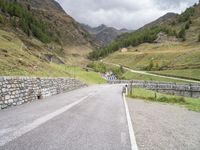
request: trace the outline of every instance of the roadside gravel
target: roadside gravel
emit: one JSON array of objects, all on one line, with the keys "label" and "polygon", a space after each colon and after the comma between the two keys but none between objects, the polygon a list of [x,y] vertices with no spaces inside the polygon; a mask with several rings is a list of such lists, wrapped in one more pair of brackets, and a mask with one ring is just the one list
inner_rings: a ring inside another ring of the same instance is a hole
[{"label": "roadside gravel", "polygon": [[137,143],[140,150],[200,150],[200,113],[189,111],[179,106],[152,102],[142,101],[144,100],[127,99],[128,104],[135,133]]}]

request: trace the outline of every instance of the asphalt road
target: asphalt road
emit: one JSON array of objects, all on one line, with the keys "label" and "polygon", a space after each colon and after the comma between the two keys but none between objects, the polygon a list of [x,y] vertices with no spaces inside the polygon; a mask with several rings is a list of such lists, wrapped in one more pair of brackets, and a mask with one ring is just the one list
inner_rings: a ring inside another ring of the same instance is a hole
[{"label": "asphalt road", "polygon": [[63,94],[58,95],[42,100],[37,101],[8,109],[0,111],[0,149],[3,150],[130,150],[131,148],[127,122],[124,105],[121,94],[122,90],[122,86],[114,85],[103,85],[101,86],[94,86],[81,89]]}]

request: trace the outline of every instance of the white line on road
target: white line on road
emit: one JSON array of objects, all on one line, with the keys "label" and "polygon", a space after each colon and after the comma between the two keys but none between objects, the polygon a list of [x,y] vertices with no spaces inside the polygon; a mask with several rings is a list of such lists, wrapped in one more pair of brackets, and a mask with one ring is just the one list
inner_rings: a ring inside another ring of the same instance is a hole
[{"label": "white line on road", "polygon": [[129,132],[131,145],[131,150],[138,150],[138,147],[136,142],[135,133],[134,132],[132,123],[129,111],[126,100],[125,95],[126,94],[123,94],[123,98],[125,107],[126,114],[128,125]]},{"label": "white line on road", "polygon": [[6,136],[0,137],[0,146],[3,146],[9,142],[23,135],[28,132],[29,132],[34,129],[47,122],[48,121],[61,114],[75,106],[85,100],[92,95],[90,93],[89,95],[84,97],[77,101],[63,107],[45,116],[39,118],[34,121],[30,124],[28,124],[28,125],[16,130],[17,131],[15,131],[11,133]]}]

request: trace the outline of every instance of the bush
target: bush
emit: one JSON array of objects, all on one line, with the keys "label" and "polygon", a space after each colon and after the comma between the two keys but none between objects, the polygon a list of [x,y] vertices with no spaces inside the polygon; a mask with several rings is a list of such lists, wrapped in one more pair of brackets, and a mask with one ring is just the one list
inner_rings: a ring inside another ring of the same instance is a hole
[{"label": "bush", "polygon": [[102,63],[100,62],[93,62],[89,64],[88,63],[87,67],[94,69],[95,72],[98,72],[105,73],[107,70],[106,66]]},{"label": "bush", "polygon": [[0,13],[0,23],[3,23],[4,21],[4,19],[2,15]]},{"label": "bush", "polygon": [[185,28],[182,28],[178,35],[178,37],[183,39],[184,42],[185,40],[185,34],[186,36]]},{"label": "bush", "polygon": [[124,70],[120,68],[113,68],[111,69],[114,75],[119,79],[123,79],[123,76]]},{"label": "bush", "polygon": [[150,61],[148,66],[144,67],[144,70],[151,71],[154,69],[154,63],[152,59],[151,61]]},{"label": "bush", "polygon": [[190,28],[190,23],[188,21],[185,26],[185,28],[186,30]]},{"label": "bush", "polygon": [[198,41],[199,43],[200,41],[200,34],[199,32]]},{"label": "bush", "polygon": [[158,97],[157,101],[162,102],[169,102],[169,99],[166,97],[164,96],[159,98]]},{"label": "bush", "polygon": [[125,71],[122,65],[120,65],[120,71],[123,73],[125,73]]}]

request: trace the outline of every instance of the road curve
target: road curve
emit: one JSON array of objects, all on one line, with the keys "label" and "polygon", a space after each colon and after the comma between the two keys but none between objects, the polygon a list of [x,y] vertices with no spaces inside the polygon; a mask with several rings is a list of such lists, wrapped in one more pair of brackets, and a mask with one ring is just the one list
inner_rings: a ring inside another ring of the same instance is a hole
[{"label": "road curve", "polygon": [[58,149],[59,150],[63,149],[68,150],[131,150],[131,144],[124,105],[121,93],[123,88],[119,85],[102,85],[100,86],[95,86],[84,88],[74,91],[54,96],[43,100],[37,101],[8,109],[0,111],[0,150],[54,150]]},{"label": "road curve", "polygon": [[[127,67],[123,66],[124,68],[125,69],[131,72],[144,75],[148,75],[156,77],[159,77],[167,79],[177,80],[186,82],[199,83],[200,83],[200,81],[186,79],[174,77],[170,77],[162,75],[152,74],[154,73],[149,73],[145,71],[139,71],[131,69]],[[109,62],[102,61],[103,63],[119,67],[122,65],[111,63],[107,63]]]}]

